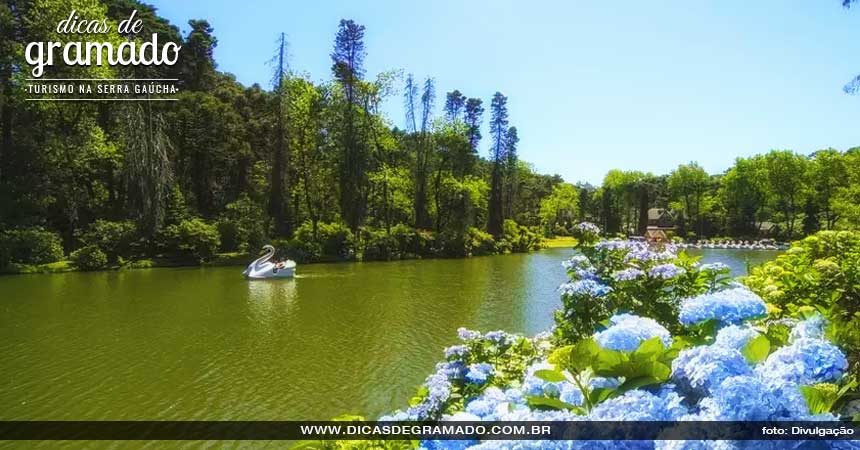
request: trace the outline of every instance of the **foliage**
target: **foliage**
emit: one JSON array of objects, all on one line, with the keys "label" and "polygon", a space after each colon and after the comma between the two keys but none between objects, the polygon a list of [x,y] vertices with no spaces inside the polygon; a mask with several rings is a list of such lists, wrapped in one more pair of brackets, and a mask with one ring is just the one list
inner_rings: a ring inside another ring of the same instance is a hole
[{"label": "foliage", "polygon": [[672,246],[652,247],[643,242],[625,241],[618,240],[597,242],[599,229],[592,224],[584,223],[574,227],[579,240],[576,248],[581,254],[573,257],[564,263],[571,281],[561,286],[563,309],[556,312],[556,339],[560,342],[570,343],[587,336],[617,311],[629,311],[639,315],[653,318],[674,332],[678,331],[681,325],[678,319],[681,299],[695,296],[723,287],[727,282],[728,267],[699,265],[698,260],[683,253],[676,253]]},{"label": "foliage", "polygon": [[[268,237],[287,240],[288,250],[307,260],[355,258],[367,248],[368,259],[439,255],[448,256],[487,253],[487,240],[470,229],[487,230],[492,173],[492,163],[478,154],[484,101],[452,90],[444,117],[434,117],[435,85],[431,76],[414,90],[414,126],[394,126],[381,112],[381,104],[402,86],[399,71],[386,71],[371,77],[365,72],[366,38],[372,31],[350,19],[342,20],[333,39],[330,80],[316,81],[291,68],[284,34],[279,32],[271,86],[242,85],[232,75],[218,71],[214,55],[219,41],[212,25],[204,20],[189,20],[186,34],[158,15],[156,10],[135,0],[92,0],[75,6],[80,17],[105,17],[114,24],[137,9],[146,33],[157,33],[159,43],[175,42],[184,48],[176,66],[145,67],[79,66],[54,65],[46,68],[50,78],[175,78],[182,88],[175,102],[78,108],[68,103],[25,102],[20,67],[27,67],[23,51],[30,40],[63,41],[53,30],[68,15],[53,2],[16,2],[10,8],[0,8],[0,48],[9,50],[0,59],[0,175],[0,225],[4,229],[27,228],[39,223],[73,247],[98,245],[111,261],[158,257],[158,253],[181,254],[188,263],[194,260],[186,250],[165,247],[184,223],[198,217],[217,226],[223,251],[254,252]],[[529,226],[539,226],[539,203],[562,179],[539,174],[516,158],[517,137],[496,101],[496,143],[499,151],[494,218],[499,235],[505,218]],[[356,242],[331,243],[316,231],[331,223],[345,223]],[[118,44],[126,40],[112,28],[106,34],[79,36]],[[386,235],[373,234],[372,242],[361,243],[360,228],[385,229]],[[315,238],[308,239],[296,229],[309,222]],[[394,229],[399,225],[421,231],[404,233]],[[445,235],[444,246],[437,245],[435,236]],[[123,225],[133,221],[135,233]],[[99,237],[97,229],[113,229]]]},{"label": "foliage", "polygon": [[117,263],[121,259],[128,259],[140,251],[140,236],[135,223],[131,221],[109,221],[100,219],[88,225],[86,229],[78,235],[84,247],[94,246],[103,252],[110,263]]},{"label": "foliage", "polygon": [[541,248],[542,236],[537,230],[527,227],[519,225],[514,221],[510,219],[505,219],[503,226],[503,232],[500,239],[497,243],[497,250],[502,253],[511,252],[520,253],[533,251]]},{"label": "foliage", "polygon": [[216,227],[198,218],[194,218],[175,225],[169,225],[162,230],[158,238],[162,248],[168,254],[183,260],[189,260],[201,262],[211,259],[216,253],[220,245],[220,237]]},{"label": "foliage", "polygon": [[287,255],[301,261],[317,261],[323,259],[348,260],[355,258],[355,240],[352,231],[344,224],[335,222],[331,223],[320,222],[315,226],[310,222],[306,222],[296,229],[295,236],[288,245]]},{"label": "foliage", "polygon": [[566,183],[555,186],[551,194],[540,201],[540,213],[541,223],[547,235],[569,235],[571,230],[569,228],[579,216],[578,204],[579,202],[579,194],[575,186]]},{"label": "foliage", "polygon": [[830,321],[829,333],[834,340],[846,350],[854,368],[860,364],[860,233],[844,231],[823,231],[793,244],[792,248],[772,261],[754,268],[743,282],[774,306],[777,316],[799,319],[807,318],[812,312],[818,312]]},{"label": "foliage", "polygon": [[0,232],[0,267],[6,266],[10,264],[44,264],[59,261],[64,257],[63,247],[60,237],[55,233],[40,227],[33,227],[7,230]]},{"label": "foliage", "polygon": [[226,205],[225,210],[217,222],[217,226],[221,239],[221,251],[238,251],[245,252],[261,248],[266,238],[266,226],[267,220],[264,209],[251,200],[245,193],[239,199]]},{"label": "foliage", "polygon": [[90,244],[72,252],[69,257],[79,269],[87,271],[101,269],[107,266],[108,262],[108,256],[96,245]]},{"label": "foliage", "polygon": [[[817,332],[821,324],[815,319],[792,323],[787,340],[770,339],[769,321],[751,315],[733,325],[714,320],[683,327],[673,334],[652,319],[629,314],[615,314],[596,333],[565,345],[554,346],[547,333],[528,338],[495,331],[484,334],[460,328],[457,332],[462,343],[445,349],[446,361],[439,363],[406,409],[379,418],[384,421],[441,420],[490,421],[749,421],[796,420],[837,421],[836,414],[856,382],[845,376],[847,364],[840,350]],[[421,448],[483,448],[487,445],[474,441],[420,442]],[[664,448],[667,441],[643,442],[646,448]],[[540,442],[519,442],[516,447],[540,448]],[[710,335],[708,340],[691,339],[704,334]],[[583,448],[589,448],[590,442],[576,442]],[[601,442],[613,448],[618,442]],[[510,448],[502,444],[491,448]]]}]

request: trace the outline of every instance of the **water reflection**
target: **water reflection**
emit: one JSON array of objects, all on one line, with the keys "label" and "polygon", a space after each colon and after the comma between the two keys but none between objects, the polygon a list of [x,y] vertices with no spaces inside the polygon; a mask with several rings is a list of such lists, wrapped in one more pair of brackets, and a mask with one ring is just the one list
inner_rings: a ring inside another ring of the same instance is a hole
[{"label": "water reflection", "polygon": [[277,317],[285,317],[289,316],[297,301],[297,281],[293,279],[247,280],[247,295],[246,302],[250,319],[263,325],[271,325]]}]

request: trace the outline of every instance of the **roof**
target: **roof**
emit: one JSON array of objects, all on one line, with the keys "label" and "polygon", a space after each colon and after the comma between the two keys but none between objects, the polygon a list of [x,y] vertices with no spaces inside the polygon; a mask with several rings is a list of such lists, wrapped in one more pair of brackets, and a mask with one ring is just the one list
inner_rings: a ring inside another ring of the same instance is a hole
[{"label": "roof", "polygon": [[669,218],[673,218],[671,213],[669,210],[662,208],[650,208],[648,211],[648,220],[652,220],[655,221],[661,219],[664,215],[668,215]]},{"label": "roof", "polygon": [[646,238],[659,239],[667,239],[667,236],[663,230],[659,229],[656,229],[650,228],[646,230],[645,235]]}]

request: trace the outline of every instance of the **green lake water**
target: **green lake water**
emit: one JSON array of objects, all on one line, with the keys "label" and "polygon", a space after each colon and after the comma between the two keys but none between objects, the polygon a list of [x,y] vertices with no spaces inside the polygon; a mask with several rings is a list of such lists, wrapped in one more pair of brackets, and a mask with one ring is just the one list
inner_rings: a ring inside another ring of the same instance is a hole
[{"label": "green lake water", "polygon": [[[487,331],[497,329],[533,334],[552,326],[552,312],[560,303],[556,289],[566,278],[560,262],[571,254],[570,249],[551,249],[535,253],[462,259],[303,265],[294,280],[245,281],[238,267],[161,269],[0,277],[0,420],[276,420],[325,419],[347,412],[372,417],[403,406],[442,355],[443,348],[456,342],[456,329],[462,326]],[[731,266],[735,275],[744,274],[748,259],[753,265],[774,257],[775,252],[704,250],[704,262],[723,261]]]}]

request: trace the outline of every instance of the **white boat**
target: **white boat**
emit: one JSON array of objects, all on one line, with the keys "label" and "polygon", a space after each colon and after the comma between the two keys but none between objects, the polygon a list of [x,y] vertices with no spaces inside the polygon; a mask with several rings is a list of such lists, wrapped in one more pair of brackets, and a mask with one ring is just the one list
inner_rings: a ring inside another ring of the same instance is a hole
[{"label": "white boat", "polygon": [[264,279],[291,278],[295,276],[296,263],[290,260],[274,263],[271,260],[275,254],[275,249],[272,245],[267,245],[262,248],[267,252],[265,254],[250,264],[242,274],[249,279]]}]

